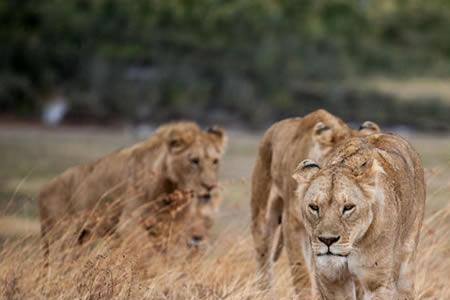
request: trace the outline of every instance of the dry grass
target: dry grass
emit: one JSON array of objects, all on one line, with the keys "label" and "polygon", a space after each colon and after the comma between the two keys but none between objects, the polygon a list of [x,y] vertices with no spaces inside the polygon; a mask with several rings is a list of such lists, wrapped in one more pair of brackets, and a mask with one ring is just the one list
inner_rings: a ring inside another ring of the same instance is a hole
[{"label": "dry grass", "polygon": [[[216,225],[210,247],[204,252],[186,250],[179,247],[172,248],[169,255],[160,255],[138,234],[126,240],[105,239],[74,248],[69,247],[52,257],[49,273],[43,267],[44,262],[38,237],[30,231],[33,226],[21,229],[31,234],[17,238],[10,238],[0,233],[3,238],[3,244],[0,249],[0,299],[267,299],[269,295],[259,290],[256,283],[258,277],[249,229],[248,201],[249,197],[249,177],[257,140],[254,136],[236,134],[231,137],[230,147],[223,171],[224,203]],[[447,203],[450,195],[450,145],[448,137],[429,137],[411,136],[410,138],[423,155],[427,171],[428,194],[426,219],[419,248],[416,285],[418,299],[450,299],[450,236],[450,207]],[[275,299],[290,299],[293,295],[288,265],[284,254],[276,266],[274,289]],[[6,201],[19,197],[33,197],[19,189],[13,198],[11,194],[17,190],[17,185],[15,189],[0,191],[7,195]],[[11,231],[20,229],[20,219],[0,219],[9,221]],[[301,299],[309,299],[309,284],[305,273],[305,289]],[[34,182],[42,178],[34,173],[21,185],[26,189],[28,179]],[[19,182],[24,173],[14,175],[11,170],[8,179]],[[18,214],[33,224],[33,218],[19,209]],[[56,171],[42,172],[43,178]],[[74,162],[79,158],[73,153]],[[90,156],[83,152],[80,156]],[[0,149],[2,144],[0,131]],[[62,157],[55,156],[56,161]]]},{"label": "dry grass", "polygon": [[[49,273],[45,272],[37,238],[23,239],[6,243],[0,255],[0,295],[5,299],[264,299],[267,295],[258,289],[256,283],[257,277],[253,255],[252,243],[246,227],[239,230],[225,230],[204,254],[189,255],[176,249],[169,255],[162,256],[152,252],[150,248],[142,245],[140,238],[116,244],[111,240],[104,240],[99,243],[71,251],[67,251],[53,257]],[[450,207],[445,207],[435,214],[428,216],[424,226],[418,258],[417,291],[418,299],[450,299],[449,281],[450,273],[450,241],[448,235],[450,228]],[[278,299],[289,299],[292,295],[287,263],[284,257],[277,266],[275,290]],[[301,299],[308,299],[309,288],[305,275],[305,296]]]}]

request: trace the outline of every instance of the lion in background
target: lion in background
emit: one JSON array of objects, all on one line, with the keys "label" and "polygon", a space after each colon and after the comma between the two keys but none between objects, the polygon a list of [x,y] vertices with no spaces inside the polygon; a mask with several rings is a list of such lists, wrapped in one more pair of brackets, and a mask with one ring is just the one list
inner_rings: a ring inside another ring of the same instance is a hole
[{"label": "lion in background", "polygon": [[[106,206],[106,211],[85,211],[72,215],[69,220],[63,220],[61,224],[64,224],[66,229],[71,226],[75,227],[78,243],[84,245],[89,241],[94,242],[99,238],[104,237],[113,226],[117,226],[116,231],[120,232],[122,238],[120,242],[125,241],[128,245],[133,244],[146,244],[161,253],[166,253],[173,246],[186,246],[190,249],[201,245],[207,237],[207,233],[208,227],[197,209],[196,209],[192,192],[179,190],[176,190],[169,194],[161,194],[158,198],[151,200],[124,216],[124,221],[118,226],[113,223],[108,212],[111,207]],[[127,193],[127,197],[132,195]]]},{"label": "lion in background", "polygon": [[375,134],[364,138],[354,138],[345,142],[334,151],[327,162],[323,167],[311,160],[306,160],[300,163],[293,176],[298,184],[296,195],[285,214],[289,226],[285,231],[286,238],[289,242],[288,252],[303,252],[311,277],[314,299],[356,299],[356,287],[362,290],[364,299],[384,299],[407,300],[415,299],[415,270],[416,252],[425,211],[425,194],[424,171],[418,154],[406,140],[394,134]]},{"label": "lion in background", "polygon": [[[168,195],[177,190],[193,193],[192,209],[199,213],[208,212],[209,216],[202,213],[201,218],[211,226],[211,220],[220,200],[218,181],[219,164],[225,149],[227,138],[223,130],[218,128],[213,128],[203,131],[193,122],[178,122],[160,126],[150,138],[145,141],[117,151],[93,162],[71,168],[52,180],[42,188],[38,199],[45,256],[49,256],[49,246],[52,242],[53,235],[48,234],[60,221],[81,213],[95,211],[107,215],[103,222],[99,235],[113,234],[118,229],[128,228],[120,224],[134,222],[138,226],[141,216],[128,220],[134,210],[163,195]],[[80,242],[90,233],[86,230],[80,229]],[[211,209],[204,209],[205,205]]]},{"label": "lion in background", "polygon": [[[260,284],[263,289],[269,289],[272,281],[272,262],[278,258],[284,246],[290,247],[291,241],[284,241],[282,229],[278,235],[278,242],[276,232],[281,224],[284,229],[283,213],[289,209],[287,204],[293,198],[296,187],[296,183],[291,176],[298,163],[306,158],[312,158],[321,162],[339,143],[353,136],[366,135],[379,131],[379,126],[372,122],[366,122],[362,124],[359,131],[352,130],[340,119],[324,110],[317,110],[301,118],[293,118],[280,121],[271,126],[266,132],[261,140],[252,178],[251,210],[252,232],[257,258],[258,267],[260,272]],[[303,276],[303,269],[299,264],[302,260],[302,254],[289,252],[288,257],[292,267],[291,272],[296,286]]]}]

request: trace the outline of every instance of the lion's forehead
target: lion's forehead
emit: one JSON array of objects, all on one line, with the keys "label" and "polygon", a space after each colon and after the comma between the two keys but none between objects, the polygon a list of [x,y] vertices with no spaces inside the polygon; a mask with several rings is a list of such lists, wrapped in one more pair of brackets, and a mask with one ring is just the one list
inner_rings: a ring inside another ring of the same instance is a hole
[{"label": "lion's forehead", "polygon": [[347,176],[342,175],[340,176],[336,176],[333,192],[335,199],[346,202],[347,201],[355,201],[363,197],[363,193],[358,183],[353,179],[348,178]]},{"label": "lion's forehead", "polygon": [[317,177],[314,181],[312,181],[305,194],[305,198],[309,200],[316,200],[318,201],[326,199],[330,197],[331,196],[332,188],[332,182],[331,177],[327,176],[319,176],[321,177]]},{"label": "lion's forehead", "polygon": [[317,177],[314,181],[312,181],[305,195],[306,200],[314,200],[319,202],[323,202],[327,201],[333,204],[337,202],[337,204],[342,204],[348,202],[353,202],[363,197],[363,193],[359,185],[354,180],[343,174],[331,173]]},{"label": "lion's forehead", "polygon": [[221,157],[220,156],[220,150],[217,145],[210,141],[202,139],[200,139],[193,143],[189,149],[190,153],[198,156],[204,158],[210,158],[212,159]]}]

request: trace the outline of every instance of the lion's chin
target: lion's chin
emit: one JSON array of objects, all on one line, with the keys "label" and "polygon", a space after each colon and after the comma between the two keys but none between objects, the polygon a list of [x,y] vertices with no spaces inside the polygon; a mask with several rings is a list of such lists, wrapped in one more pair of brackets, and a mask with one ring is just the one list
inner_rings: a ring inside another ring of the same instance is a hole
[{"label": "lion's chin", "polygon": [[323,276],[325,276],[328,280],[333,281],[337,280],[345,274],[348,269],[347,260],[347,256],[329,255],[321,255],[316,257],[316,267],[317,271]]}]

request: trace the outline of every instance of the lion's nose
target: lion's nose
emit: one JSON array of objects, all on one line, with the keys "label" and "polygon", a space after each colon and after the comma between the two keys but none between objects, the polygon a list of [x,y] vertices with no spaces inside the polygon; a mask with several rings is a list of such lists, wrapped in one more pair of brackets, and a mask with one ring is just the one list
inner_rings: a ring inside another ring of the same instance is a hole
[{"label": "lion's nose", "polygon": [[335,243],[340,239],[340,236],[328,237],[330,236],[324,237],[322,236],[318,238],[321,242],[328,246],[330,246]]},{"label": "lion's nose", "polygon": [[197,235],[193,235],[191,240],[193,241],[191,242],[197,243],[201,243],[199,242],[203,241],[203,236]]},{"label": "lion's nose", "polygon": [[210,183],[203,183],[203,185],[207,190],[208,192],[212,190],[216,187],[216,184]]}]

